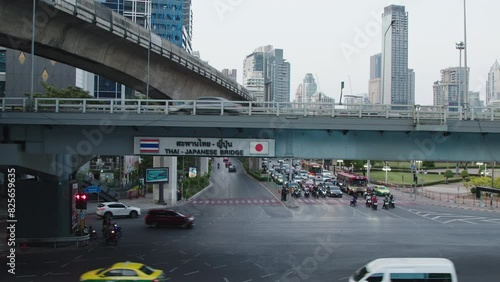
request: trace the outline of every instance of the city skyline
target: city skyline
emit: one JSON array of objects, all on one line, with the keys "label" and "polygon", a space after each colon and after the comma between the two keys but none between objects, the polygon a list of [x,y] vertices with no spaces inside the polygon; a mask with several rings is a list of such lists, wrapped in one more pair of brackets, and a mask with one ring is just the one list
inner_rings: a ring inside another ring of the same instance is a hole
[{"label": "city skyline", "polygon": [[[274,0],[234,1],[220,0],[207,2],[198,0],[193,0],[193,10],[197,16],[193,38],[193,50],[199,50],[203,60],[207,60],[213,66],[220,69],[228,67],[236,68],[240,74],[243,66],[241,62],[256,46],[273,45],[283,49],[292,67],[291,75],[290,94],[292,100],[298,87],[306,73],[312,73],[318,78],[319,90],[338,100],[340,95],[340,82],[345,81],[344,94],[367,94],[370,76],[370,56],[382,52],[382,15],[384,7],[391,5],[404,5],[409,15],[409,27],[408,68],[415,71],[415,104],[431,105],[433,100],[433,83],[440,79],[442,69],[459,66],[459,52],[455,48],[455,42],[464,40],[463,27],[463,1],[444,0],[437,3],[429,0],[423,0],[416,3],[407,0],[393,1],[377,0],[364,2],[362,6],[357,3],[341,2],[342,13],[336,13],[335,17],[331,17],[331,11],[338,10],[340,1],[327,2],[314,0],[306,5],[291,5],[286,13],[274,13],[282,8],[282,2]],[[469,91],[480,91],[480,96],[483,101],[486,95],[486,80],[490,68],[500,54],[495,47],[499,45],[496,39],[483,33],[491,28],[495,12],[500,4],[480,0],[467,2],[467,21],[468,65],[470,72]],[[258,21],[252,20],[256,12],[260,18],[270,20]],[[217,34],[208,32],[217,29]],[[241,83],[242,78],[238,76],[238,82]],[[277,27],[270,27],[275,22]],[[440,31],[445,27],[445,32]]]}]

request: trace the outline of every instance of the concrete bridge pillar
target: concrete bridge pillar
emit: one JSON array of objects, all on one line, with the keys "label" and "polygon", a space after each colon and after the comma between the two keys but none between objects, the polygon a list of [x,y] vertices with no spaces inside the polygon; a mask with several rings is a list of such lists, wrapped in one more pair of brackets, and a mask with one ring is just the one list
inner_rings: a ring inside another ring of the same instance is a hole
[{"label": "concrete bridge pillar", "polygon": [[202,176],[206,174],[208,174],[209,170],[209,158],[207,157],[202,157],[199,159],[199,163],[200,171],[198,172],[198,176]]},{"label": "concrete bridge pillar", "polygon": [[[169,179],[168,183],[161,184],[153,184],[153,201],[156,203],[161,203],[163,202],[168,205],[174,205],[177,201],[177,157],[172,157],[154,156],[153,159],[153,167],[169,167]],[[163,191],[160,191],[160,186],[164,186],[162,188]]]},{"label": "concrete bridge pillar", "polygon": [[[16,225],[16,236],[20,238],[40,238],[63,237],[71,236],[77,226],[80,212],[74,208],[74,193],[78,192],[79,187],[77,182],[71,179],[73,172],[73,156],[65,154],[54,155],[55,167],[55,175],[40,173],[30,169],[18,166],[14,166],[10,167],[10,173],[15,174],[16,218],[18,222]],[[41,218],[50,218],[50,220],[41,220]]]}]

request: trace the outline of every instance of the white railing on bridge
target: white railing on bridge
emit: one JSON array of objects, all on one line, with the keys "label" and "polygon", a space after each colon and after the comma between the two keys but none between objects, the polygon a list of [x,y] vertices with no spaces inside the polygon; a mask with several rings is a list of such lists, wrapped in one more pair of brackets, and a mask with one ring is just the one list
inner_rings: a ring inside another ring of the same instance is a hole
[{"label": "white railing on bridge", "polygon": [[0,110],[1,112],[10,111],[25,111],[27,110],[27,106],[28,98],[14,97],[2,97],[4,98],[0,98]]},{"label": "white railing on bridge", "polygon": [[351,118],[375,118],[398,119],[413,119],[416,124],[445,124],[449,120],[485,120],[496,121],[500,120],[500,107],[489,107],[480,109],[472,108],[467,109],[456,107],[410,105],[337,104],[333,103],[287,103],[240,101],[218,102],[203,103],[197,100],[172,100],[102,99],[58,98],[35,98],[31,108],[27,108],[28,98],[0,98],[0,111],[20,111],[66,113],[97,113],[116,114],[125,113],[173,115],[184,114],[197,115],[212,114],[223,115],[256,116],[333,117]]}]

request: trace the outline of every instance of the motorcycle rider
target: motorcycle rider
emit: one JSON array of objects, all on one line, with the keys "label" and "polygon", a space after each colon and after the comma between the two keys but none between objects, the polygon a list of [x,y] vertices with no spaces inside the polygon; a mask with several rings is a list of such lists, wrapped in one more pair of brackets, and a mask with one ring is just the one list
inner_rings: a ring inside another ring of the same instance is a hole
[{"label": "motorcycle rider", "polygon": [[367,193],[365,197],[366,201],[366,206],[371,206],[369,205],[373,204],[373,197],[375,196],[370,193]]},{"label": "motorcycle rider", "polygon": [[356,204],[357,200],[358,197],[356,193],[355,193],[352,198],[351,201],[350,206],[352,206]]},{"label": "motorcycle rider", "polygon": [[372,198],[371,201],[372,199],[372,204],[376,204],[377,203],[378,205],[378,200],[375,194],[373,194]]},{"label": "motorcycle rider", "polygon": [[389,196],[387,195],[385,195],[385,197],[383,201],[383,208],[388,208],[389,202]]},{"label": "motorcycle rider", "polygon": [[218,162],[217,167],[218,170],[220,168],[220,164]]}]

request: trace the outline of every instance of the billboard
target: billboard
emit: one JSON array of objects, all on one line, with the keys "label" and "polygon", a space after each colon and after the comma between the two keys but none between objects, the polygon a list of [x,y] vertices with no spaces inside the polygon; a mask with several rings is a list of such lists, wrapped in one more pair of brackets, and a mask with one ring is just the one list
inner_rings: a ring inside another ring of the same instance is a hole
[{"label": "billboard", "polygon": [[169,181],[169,168],[167,167],[156,167],[154,168],[150,168],[146,169],[146,171],[144,179],[146,184],[157,183],[168,183]]},{"label": "billboard", "polygon": [[275,139],[248,139],[226,138],[200,138],[178,137],[134,137],[134,154],[139,155],[196,156],[219,157],[275,157]]},{"label": "billboard", "polygon": [[188,173],[189,178],[193,178],[197,176],[197,168],[195,167],[189,167],[189,175]]}]

